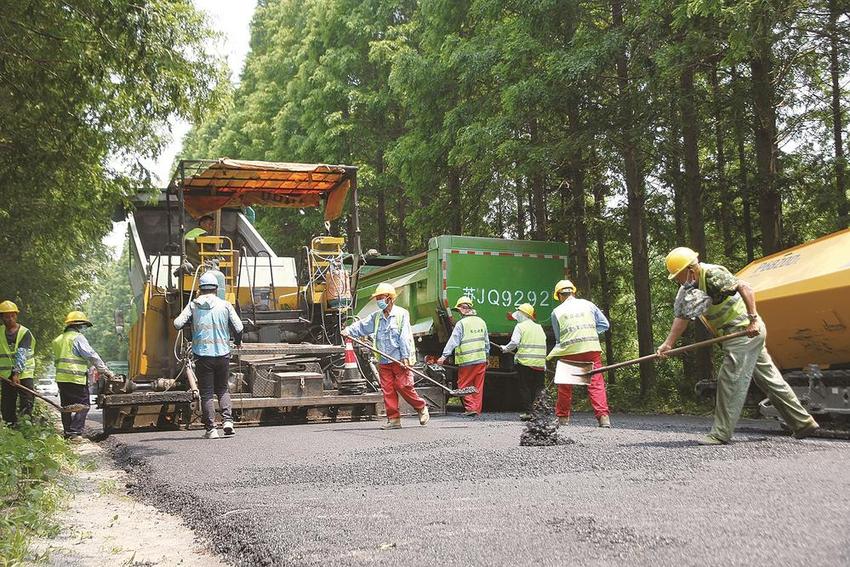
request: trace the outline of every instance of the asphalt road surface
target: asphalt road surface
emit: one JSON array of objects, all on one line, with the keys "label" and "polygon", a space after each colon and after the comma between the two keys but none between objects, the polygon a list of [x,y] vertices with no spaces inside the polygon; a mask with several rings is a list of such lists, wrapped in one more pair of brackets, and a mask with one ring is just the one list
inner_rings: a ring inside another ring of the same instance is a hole
[{"label": "asphalt road surface", "polygon": [[613,415],[613,430],[597,429],[592,415],[580,414],[562,432],[576,443],[552,447],[519,447],[523,426],[514,415],[500,414],[470,421],[460,417],[435,417],[426,428],[405,417],[402,431],[379,431],[377,422],[238,429],[236,437],[204,441],[200,431],[160,432],[114,435],[108,440],[117,458],[137,479],[132,492],[162,509],[181,515],[199,536],[227,560],[238,565],[749,565],[773,564],[844,565],[850,563],[850,472],[850,442],[833,440],[793,440],[768,421],[743,421],[731,446],[699,447],[694,441],[710,427],[709,419]]}]

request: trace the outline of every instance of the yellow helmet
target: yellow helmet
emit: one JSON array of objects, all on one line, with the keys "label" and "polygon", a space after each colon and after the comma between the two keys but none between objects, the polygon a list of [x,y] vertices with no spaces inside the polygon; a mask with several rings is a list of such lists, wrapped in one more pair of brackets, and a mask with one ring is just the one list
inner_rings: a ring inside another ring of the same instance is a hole
[{"label": "yellow helmet", "polygon": [[15,303],[9,300],[4,300],[0,305],[0,313],[19,313],[19,309]]},{"label": "yellow helmet", "polygon": [[65,326],[83,324],[90,326],[94,326],[93,325],[82,311],[71,311],[67,316],[64,323]]},{"label": "yellow helmet", "polygon": [[698,258],[698,253],[691,249],[686,247],[677,247],[667,255],[665,260],[667,269],[669,273],[668,279],[672,280],[681,272],[689,266],[696,262]]},{"label": "yellow helmet", "polygon": [[388,295],[393,298],[397,297],[397,293],[393,285],[389,283],[380,283],[376,288],[371,297],[374,298],[379,295]]},{"label": "yellow helmet", "polygon": [[523,313],[533,319],[535,319],[535,312],[534,307],[528,303],[524,303],[517,306],[516,310]]},{"label": "yellow helmet", "polygon": [[575,285],[568,279],[564,279],[559,281],[555,286],[553,294],[553,299],[558,300],[559,298],[559,292],[566,290],[575,293],[576,289]]},{"label": "yellow helmet", "polygon": [[472,299],[467,296],[461,296],[456,302],[454,308],[454,309],[458,309],[461,305],[466,304],[470,306],[471,307],[474,305]]}]

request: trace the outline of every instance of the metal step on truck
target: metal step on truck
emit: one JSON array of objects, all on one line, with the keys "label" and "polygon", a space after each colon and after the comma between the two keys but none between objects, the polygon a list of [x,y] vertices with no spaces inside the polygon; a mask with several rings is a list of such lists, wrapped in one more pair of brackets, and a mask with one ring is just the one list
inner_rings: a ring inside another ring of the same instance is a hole
[{"label": "metal step on truck", "polygon": [[[218,160],[182,160],[168,188],[153,196],[141,196],[127,218],[130,256],[129,275],[133,296],[129,320],[117,316],[116,327],[129,328],[129,372],[111,381],[97,381],[98,404],[104,411],[104,430],[108,433],[138,429],[199,426],[198,390],[190,344],[191,332],[178,332],[171,323],[197,291],[199,276],[210,269],[221,275],[219,294],[234,305],[245,326],[242,347],[232,350],[230,382],[236,424],[245,425],[372,418],[385,411],[378,387],[357,373],[345,372],[340,328],[352,306],[348,262],[356,273],[360,266],[356,168],[348,166]],[[300,267],[294,257],[278,256],[241,212],[248,206],[323,208],[326,234],[314,238],[302,250]],[[351,212],[347,220],[355,253],[347,252],[345,238],[331,234],[332,223],[341,217],[347,201]],[[199,216],[213,215],[216,228],[207,232],[196,230]]]},{"label": "metal step on truck", "polygon": [[[517,305],[527,302],[534,306],[537,320],[545,328],[550,349],[554,342],[549,321],[555,304],[551,294],[554,284],[568,275],[568,246],[563,243],[448,235],[430,238],[426,252],[403,259],[368,258],[359,271],[354,313],[357,318],[369,317],[377,308],[370,298],[377,285],[382,282],[390,282],[398,291],[397,304],[409,310],[418,360],[427,365],[439,357],[455,323],[451,308],[458,298],[465,295],[473,299],[478,315],[486,321],[492,343],[507,344],[515,324],[507,316]],[[484,392],[484,411],[511,411],[520,409],[516,375],[513,365],[513,356],[493,348],[490,352]],[[450,364],[446,365],[448,382],[456,385],[456,367]],[[428,399],[433,399],[439,392],[435,391]]]}]

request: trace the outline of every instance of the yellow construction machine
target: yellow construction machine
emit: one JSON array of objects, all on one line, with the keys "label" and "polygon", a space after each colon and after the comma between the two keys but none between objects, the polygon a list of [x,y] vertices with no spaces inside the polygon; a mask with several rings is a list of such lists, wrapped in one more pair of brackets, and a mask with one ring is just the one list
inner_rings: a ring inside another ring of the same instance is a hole
[{"label": "yellow construction machine", "polygon": [[[98,404],[103,408],[105,432],[124,431],[141,428],[189,426],[197,419],[197,389],[188,337],[174,329],[172,322],[196,291],[200,274],[214,269],[222,284],[218,291],[235,306],[245,326],[243,344],[232,352],[231,381],[235,419],[243,425],[250,424],[370,417],[382,412],[382,397],[358,374],[345,373],[339,331],[351,305],[350,273],[356,273],[360,250],[357,205],[356,168],[348,166],[221,160],[181,160],[170,184],[153,201],[141,200],[128,217],[131,286],[134,295],[129,334],[129,375],[98,385]],[[294,257],[277,256],[242,211],[257,206],[306,208],[324,207],[325,233],[304,246],[300,270]],[[341,217],[347,202],[351,204],[347,231],[352,237],[354,254],[346,253],[345,238],[331,233],[331,223]],[[201,215],[214,216],[214,231],[191,231]],[[197,254],[186,253],[195,245]]]},{"label": "yellow construction machine", "polygon": [[[850,229],[846,229],[754,261],[736,275],[755,289],[758,311],[767,326],[767,347],[773,359],[808,410],[820,420],[848,421],[850,417]],[[777,416],[776,412],[765,399],[760,405],[761,412],[768,416]]]}]

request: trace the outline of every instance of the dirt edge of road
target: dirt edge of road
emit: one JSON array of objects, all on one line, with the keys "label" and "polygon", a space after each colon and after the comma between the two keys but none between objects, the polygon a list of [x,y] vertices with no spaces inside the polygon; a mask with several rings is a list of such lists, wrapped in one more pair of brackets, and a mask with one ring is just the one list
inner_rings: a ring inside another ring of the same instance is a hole
[{"label": "dirt edge of road", "polygon": [[101,443],[87,442],[77,447],[82,467],[67,482],[70,498],[66,509],[62,510],[59,517],[60,531],[55,537],[36,540],[32,546],[32,563],[62,566],[149,565],[196,567],[222,567],[226,564],[211,551],[208,542],[199,537],[180,517],[165,512],[134,497],[135,488],[139,483],[136,476],[121,469],[113,458],[113,449],[118,443],[108,441]]},{"label": "dirt edge of road", "polygon": [[137,499],[165,513],[179,516],[187,527],[214,552],[233,565],[255,565],[266,566],[278,564],[280,559],[270,551],[262,541],[262,530],[255,524],[259,520],[246,516],[243,511],[224,507],[216,501],[213,494],[204,494],[206,487],[199,485],[191,492],[177,491],[166,484],[155,480],[151,467],[144,455],[139,454],[138,448],[132,449],[112,435],[103,444],[118,466],[132,479],[128,484],[128,493]]}]

